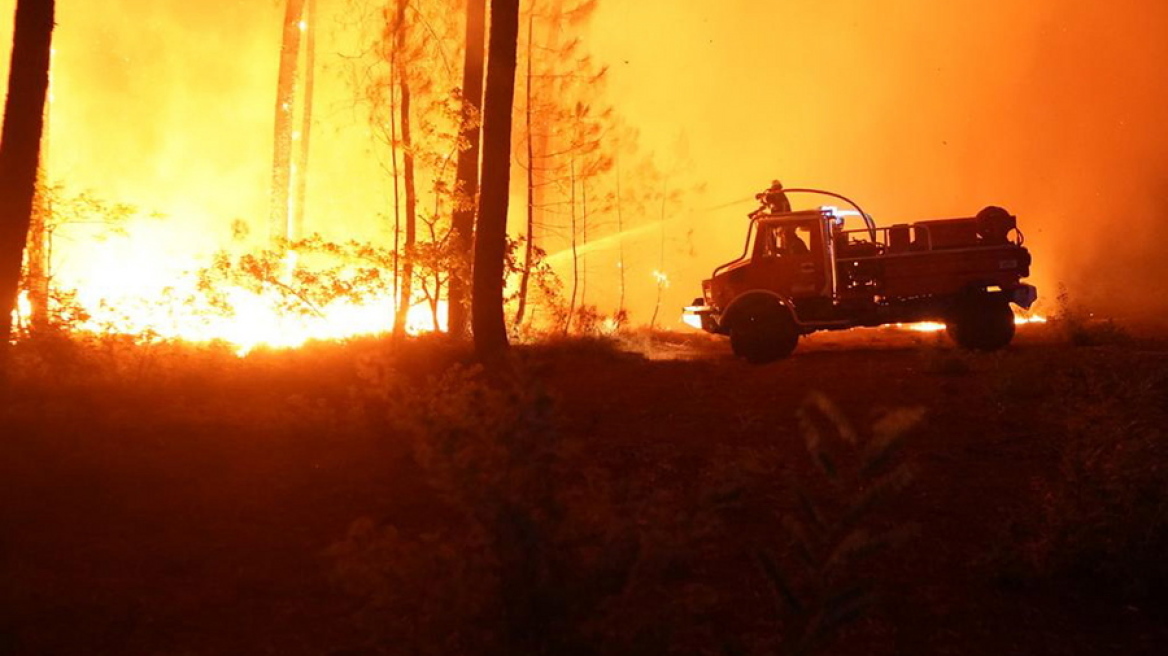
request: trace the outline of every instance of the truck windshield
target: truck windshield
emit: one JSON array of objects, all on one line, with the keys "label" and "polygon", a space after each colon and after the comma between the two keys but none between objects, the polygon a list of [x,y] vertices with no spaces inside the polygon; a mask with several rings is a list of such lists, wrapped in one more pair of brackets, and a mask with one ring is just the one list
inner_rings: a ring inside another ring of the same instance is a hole
[{"label": "truck windshield", "polygon": [[762,254],[770,256],[789,256],[804,255],[810,252],[809,245],[811,241],[811,229],[805,225],[784,224],[767,226],[760,231],[760,238],[764,240]]}]

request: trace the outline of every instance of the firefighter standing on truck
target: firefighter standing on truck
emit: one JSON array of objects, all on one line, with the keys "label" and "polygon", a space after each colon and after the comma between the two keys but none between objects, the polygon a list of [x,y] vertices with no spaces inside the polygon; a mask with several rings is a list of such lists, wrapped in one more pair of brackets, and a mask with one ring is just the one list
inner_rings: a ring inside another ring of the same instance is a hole
[{"label": "firefighter standing on truck", "polygon": [[786,213],[791,212],[791,206],[783,188],[782,183],[778,180],[773,180],[770,187],[764,192],[757,196],[762,202],[766,210],[771,214]]}]

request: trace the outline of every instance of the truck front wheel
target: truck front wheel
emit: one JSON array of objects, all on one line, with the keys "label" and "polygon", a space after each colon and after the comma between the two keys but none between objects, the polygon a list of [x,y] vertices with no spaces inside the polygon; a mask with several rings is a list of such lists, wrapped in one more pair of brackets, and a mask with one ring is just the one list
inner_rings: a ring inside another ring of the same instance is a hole
[{"label": "truck front wheel", "polygon": [[765,364],[787,356],[793,351],[798,342],[799,332],[789,312],[776,302],[756,302],[744,307],[736,315],[730,326],[730,340],[732,349],[735,355],[742,357],[752,364]]},{"label": "truck front wheel", "polygon": [[967,298],[958,303],[952,315],[946,323],[946,330],[951,339],[961,347],[970,350],[991,351],[1001,349],[1010,343],[1015,333],[1014,317],[1007,299],[982,295]]}]

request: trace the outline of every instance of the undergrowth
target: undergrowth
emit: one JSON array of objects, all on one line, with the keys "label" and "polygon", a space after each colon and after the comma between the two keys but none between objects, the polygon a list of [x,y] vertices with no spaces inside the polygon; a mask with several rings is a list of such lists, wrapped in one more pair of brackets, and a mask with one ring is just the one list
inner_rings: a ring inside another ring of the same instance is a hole
[{"label": "undergrowth", "polygon": [[[635,479],[620,478],[594,458],[588,444],[566,438],[557,426],[556,400],[524,375],[498,377],[474,367],[456,366],[420,385],[404,386],[388,375],[376,400],[388,418],[387,431],[409,439],[415,464],[433,490],[433,499],[419,501],[442,518],[423,528],[360,517],[329,551],[338,583],[363,603],[357,617],[362,653],[479,654],[665,654],[669,653],[806,654],[824,650],[874,604],[878,576],[872,571],[873,557],[905,536],[905,528],[881,516],[912,477],[899,454],[905,436],[922,414],[916,410],[887,413],[863,437],[824,396],[812,396],[801,410],[801,430],[815,474],[791,479],[773,455],[745,451],[730,461],[707,463],[693,476],[679,476],[669,459],[649,461]],[[742,540],[736,525],[749,515],[749,523],[770,523],[771,540]],[[760,608],[753,598],[769,588],[772,602]]]},{"label": "undergrowth", "polygon": [[1134,348],[1116,345],[1072,352],[1058,350],[999,360],[993,377],[1003,413],[1026,417],[1053,457],[1056,467],[1048,472],[1035,472],[1030,510],[1014,519],[1013,545],[998,561],[999,574],[1009,580],[1067,582],[1098,594],[1131,600],[1168,602],[1168,513],[1168,372],[1162,354],[1146,354]]},{"label": "undergrowth", "polygon": [[[260,432],[329,442],[357,437],[402,445],[407,463],[385,462],[385,477],[420,474],[427,491],[412,500],[417,516],[359,517],[328,551],[327,566],[357,605],[351,648],[358,653],[478,654],[824,654],[878,603],[882,565],[911,529],[891,517],[900,492],[913,478],[902,448],[921,411],[889,411],[861,429],[823,396],[813,395],[802,405],[797,432],[774,431],[774,448],[725,449],[716,459],[694,459],[675,453],[667,440],[652,454],[622,453],[619,474],[611,459],[597,458],[595,443],[562,432],[557,399],[526,374],[498,377],[467,363],[469,353],[439,338],[413,340],[394,347],[379,339],[314,344],[292,351],[259,349],[240,359],[227,347],[158,342],[144,345],[113,338],[68,343],[24,342],[17,346],[20,388],[28,401],[5,406],[6,417],[48,435],[59,432],[66,415],[100,436],[130,428],[160,441],[204,439],[248,440]],[[549,347],[559,356],[611,354],[612,342],[602,340]],[[171,430],[208,419],[215,421],[214,433]],[[801,443],[809,458],[791,459],[790,443]],[[96,398],[103,393],[118,401],[105,405]]]}]

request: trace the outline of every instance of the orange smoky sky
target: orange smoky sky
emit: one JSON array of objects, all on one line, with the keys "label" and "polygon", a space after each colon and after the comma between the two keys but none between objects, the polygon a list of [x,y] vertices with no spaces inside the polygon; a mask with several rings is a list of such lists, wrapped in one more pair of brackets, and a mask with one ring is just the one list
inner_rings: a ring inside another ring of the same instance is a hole
[{"label": "orange smoky sky", "polygon": [[[1032,278],[1049,301],[1063,282],[1075,297],[1116,312],[1168,309],[1168,109],[1168,42],[1160,33],[1168,21],[1168,4],[1134,0],[1094,3],[1053,0],[725,0],[643,0],[605,4],[593,38],[612,66],[610,85],[619,107],[663,153],[678,135],[684,135],[693,173],[708,182],[707,208],[748,196],[776,177],[792,185],[829,188],[853,197],[881,223],[972,214],[987,204],[1002,205],[1017,215],[1036,259]],[[730,211],[702,212],[694,218],[702,246],[692,276],[739,250],[747,202]]]},{"label": "orange smoky sky", "polygon": [[[1116,312],[1168,309],[1168,129],[1168,42],[1159,34],[1168,22],[1168,4],[1134,0],[1093,3],[1050,0],[605,0],[582,35],[587,48],[609,67],[605,101],[641,132],[641,144],[680,185],[704,185],[671,209],[664,259],[644,229],[630,252],[643,254],[631,299],[643,321],[656,293],[650,272],[661,264],[672,281],[662,301],[672,311],[698,294],[701,277],[740,251],[753,194],[777,177],[790,186],[825,187],[855,198],[880,224],[972,214],[988,204],[1001,205],[1017,215],[1035,258],[1032,280],[1048,300],[1063,282],[1076,297]],[[229,239],[231,221],[242,218],[259,234],[266,225],[282,3],[269,0],[182,2],[155,0],[59,0],[48,155],[50,178],[168,217],[136,221],[129,240],[111,240],[100,248],[107,268],[159,255],[208,253]],[[362,50],[352,8],[370,8],[375,2],[320,0],[320,65],[307,229],[334,238],[385,236],[383,215],[393,211],[386,175],[352,85],[351,55]],[[14,0],[0,0],[0,38],[8,45]],[[595,293],[615,287],[598,280]]]}]

